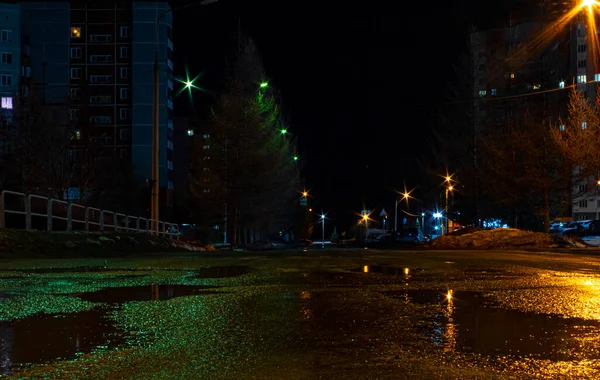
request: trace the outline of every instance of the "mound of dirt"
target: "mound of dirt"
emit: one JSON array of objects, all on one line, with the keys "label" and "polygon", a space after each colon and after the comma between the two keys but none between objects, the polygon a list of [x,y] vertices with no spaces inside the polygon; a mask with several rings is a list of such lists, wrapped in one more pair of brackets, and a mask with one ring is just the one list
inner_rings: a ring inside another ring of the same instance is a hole
[{"label": "mound of dirt", "polygon": [[499,228],[499,229],[488,230],[476,229],[472,232],[468,231],[458,234],[466,229],[448,235],[444,235],[437,238],[426,244],[426,248],[439,249],[486,249],[551,248],[578,247],[580,248],[588,246],[580,239],[569,237],[558,236],[551,234],[527,231],[516,229]]}]

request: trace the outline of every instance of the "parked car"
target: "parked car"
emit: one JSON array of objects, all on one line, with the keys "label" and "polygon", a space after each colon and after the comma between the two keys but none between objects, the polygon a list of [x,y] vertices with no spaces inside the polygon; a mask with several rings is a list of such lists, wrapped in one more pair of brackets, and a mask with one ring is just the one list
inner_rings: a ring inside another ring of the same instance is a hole
[{"label": "parked car", "polygon": [[590,235],[595,236],[600,236],[600,220],[595,220],[591,222],[589,226],[589,231]]},{"label": "parked car", "polygon": [[550,232],[552,233],[559,232],[563,227],[564,229],[565,224],[561,222],[554,222],[550,224]]},{"label": "parked car", "polygon": [[568,224],[558,231],[559,234],[568,235],[578,235],[584,232],[584,228],[581,223],[583,221],[573,221],[568,223]]}]

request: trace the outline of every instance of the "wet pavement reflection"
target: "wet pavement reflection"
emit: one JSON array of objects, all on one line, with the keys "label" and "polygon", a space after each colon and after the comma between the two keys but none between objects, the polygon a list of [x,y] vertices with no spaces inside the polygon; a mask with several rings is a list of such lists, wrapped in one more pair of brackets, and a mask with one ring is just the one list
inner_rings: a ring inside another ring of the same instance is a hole
[{"label": "wet pavement reflection", "polygon": [[530,357],[555,361],[576,360],[584,358],[591,359],[600,359],[600,352],[596,344],[587,344],[600,336],[600,322],[574,318],[563,318],[559,316],[524,312],[520,311],[500,308],[481,294],[476,292],[423,290],[405,290],[383,293],[404,302],[438,306],[432,317],[425,320],[421,331],[436,345],[445,349],[499,356]]},{"label": "wet pavement reflection", "polygon": [[209,289],[214,289],[217,287],[207,286],[175,285],[148,285],[144,286],[117,287],[105,288],[96,292],[80,293],[76,294],[76,296],[86,301],[95,302],[114,303],[118,304],[126,302],[137,301],[151,301],[166,300],[178,297],[213,294],[217,292],[206,291]]},{"label": "wet pavement reflection", "polygon": [[99,348],[113,348],[126,343],[123,335],[106,317],[107,309],[96,309],[79,313],[61,314],[37,314],[33,316],[10,321],[0,321],[0,374],[9,374],[22,365],[33,363],[43,363],[74,358],[81,353],[87,353]]}]

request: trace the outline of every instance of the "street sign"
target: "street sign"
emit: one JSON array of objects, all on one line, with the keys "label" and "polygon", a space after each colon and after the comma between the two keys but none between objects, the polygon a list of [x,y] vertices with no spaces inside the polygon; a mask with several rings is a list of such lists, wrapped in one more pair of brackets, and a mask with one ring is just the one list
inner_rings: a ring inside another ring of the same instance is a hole
[{"label": "street sign", "polygon": [[387,216],[387,214],[385,210],[386,209],[382,209],[379,215],[380,216]]},{"label": "street sign", "polygon": [[371,212],[371,210],[361,210],[361,215],[370,214]]},{"label": "street sign", "polygon": [[300,201],[300,205],[303,206],[307,206],[307,199],[305,198],[301,198]]}]

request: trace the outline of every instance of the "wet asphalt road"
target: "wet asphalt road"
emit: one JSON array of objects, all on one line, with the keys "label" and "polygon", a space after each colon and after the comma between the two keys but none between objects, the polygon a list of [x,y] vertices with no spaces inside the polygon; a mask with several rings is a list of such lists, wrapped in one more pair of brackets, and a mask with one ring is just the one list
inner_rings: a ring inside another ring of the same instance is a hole
[{"label": "wet asphalt road", "polygon": [[512,252],[445,251],[319,250],[310,252],[212,253],[101,260],[28,260],[0,262],[0,372],[8,376],[35,376],[39,378],[70,378],[335,379],[373,379],[600,378],[600,255]]}]

